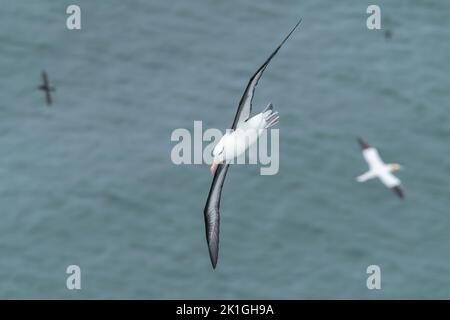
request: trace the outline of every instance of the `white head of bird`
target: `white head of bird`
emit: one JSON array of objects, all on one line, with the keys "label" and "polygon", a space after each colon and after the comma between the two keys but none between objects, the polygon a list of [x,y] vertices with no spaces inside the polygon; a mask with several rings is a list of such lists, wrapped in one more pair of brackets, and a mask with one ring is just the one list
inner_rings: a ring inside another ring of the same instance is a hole
[{"label": "white head of bird", "polygon": [[228,131],[220,140],[214,148],[212,153],[213,155],[213,160],[210,169],[210,170],[213,175],[215,171],[220,163],[224,163],[227,160],[226,157],[225,147],[227,142],[230,137],[230,133]]}]

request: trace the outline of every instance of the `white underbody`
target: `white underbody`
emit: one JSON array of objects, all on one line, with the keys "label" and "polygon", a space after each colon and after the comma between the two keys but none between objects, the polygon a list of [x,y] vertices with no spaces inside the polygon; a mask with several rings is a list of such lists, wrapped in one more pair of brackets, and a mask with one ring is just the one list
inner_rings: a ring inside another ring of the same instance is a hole
[{"label": "white underbody", "polygon": [[385,164],[380,157],[376,149],[372,148],[368,148],[363,151],[363,155],[365,159],[369,166],[369,171],[361,175],[356,178],[358,182],[364,182],[371,179],[375,178],[379,178],[383,184],[385,184],[388,188],[392,188],[400,185],[400,180],[392,174],[393,170],[391,165]]},{"label": "white underbody", "polygon": [[269,109],[254,116],[243,122],[233,131],[226,133],[219,142],[214,149],[213,155],[220,157],[221,163],[228,162],[243,155],[248,148],[255,144],[265,129],[266,129],[274,124],[278,121],[278,114]]}]

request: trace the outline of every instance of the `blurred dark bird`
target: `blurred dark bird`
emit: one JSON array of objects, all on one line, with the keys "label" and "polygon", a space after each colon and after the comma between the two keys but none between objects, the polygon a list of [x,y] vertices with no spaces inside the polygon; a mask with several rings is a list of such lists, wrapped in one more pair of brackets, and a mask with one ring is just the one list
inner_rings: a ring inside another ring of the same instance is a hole
[{"label": "blurred dark bird", "polygon": [[386,40],[390,40],[392,37],[392,32],[390,30],[386,30],[384,34]]},{"label": "blurred dark bird", "polygon": [[41,75],[43,83],[43,84],[38,87],[38,89],[44,91],[46,95],[46,101],[48,106],[52,105],[52,101],[51,92],[55,92],[55,88],[50,86],[49,83],[47,73],[44,71],[42,71]]}]

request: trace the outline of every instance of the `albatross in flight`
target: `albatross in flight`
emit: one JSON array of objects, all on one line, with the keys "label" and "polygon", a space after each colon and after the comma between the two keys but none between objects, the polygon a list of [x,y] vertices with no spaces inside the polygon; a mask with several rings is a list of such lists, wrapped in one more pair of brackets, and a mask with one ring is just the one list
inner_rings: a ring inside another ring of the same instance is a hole
[{"label": "albatross in flight", "polygon": [[362,139],[358,137],[358,142],[362,150],[363,155],[365,159],[369,166],[369,171],[357,177],[356,180],[359,182],[364,182],[374,178],[378,178],[385,186],[389,188],[397,195],[401,198],[405,197],[402,190],[400,187],[401,183],[399,179],[392,174],[392,173],[401,169],[402,168],[399,164],[395,163],[391,164],[385,164],[382,160],[377,150],[369,145]]},{"label": "albatross in flight", "polygon": [[44,91],[46,95],[46,101],[48,106],[49,106],[53,103],[52,102],[51,92],[55,91],[55,88],[50,86],[49,83],[47,73],[44,71],[42,71],[41,75],[43,83],[43,84],[38,87],[38,89]]},{"label": "albatross in flight", "polygon": [[225,134],[215,147],[213,151],[213,161],[211,167],[211,171],[214,175],[207,200],[204,210],[204,214],[206,231],[206,236],[211,262],[214,270],[217,264],[219,247],[219,236],[220,216],[219,212],[221,193],[228,168],[230,162],[244,153],[251,145],[255,143],[264,130],[276,124],[279,118],[278,112],[274,112],[272,104],[269,104],[262,112],[251,117],[252,101],[255,89],[263,73],[272,59],[302,21],[300,20],[268,58],[258,69],[250,79],[244,92],[240,100],[230,131]]}]

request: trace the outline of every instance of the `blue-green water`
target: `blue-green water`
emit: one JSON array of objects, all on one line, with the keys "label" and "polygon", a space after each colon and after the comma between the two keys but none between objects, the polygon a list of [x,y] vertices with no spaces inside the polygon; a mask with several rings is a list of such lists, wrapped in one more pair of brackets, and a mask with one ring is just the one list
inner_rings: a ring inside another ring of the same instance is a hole
[{"label": "blue-green water", "polygon": [[[61,1],[4,0],[0,1],[0,298],[227,298],[450,298],[450,212],[449,103],[450,1],[379,1],[383,30],[370,31],[366,27],[368,1],[247,1],[146,1],[97,0]],[[203,211],[211,180],[207,165],[175,166],[170,159],[172,129],[193,127],[193,120],[203,120],[203,127],[226,129],[231,123],[242,92],[250,76],[301,16],[302,25],[274,59],[257,87],[254,109],[259,111],[270,101],[280,113],[280,170],[276,176],[259,176],[259,166],[233,166],[228,173],[222,200],[221,250],[217,270],[212,270],[205,241]],[[379,149],[384,159],[401,163],[406,169],[399,173],[407,198],[402,202],[376,181],[360,185],[353,178],[367,170],[355,139],[359,134]],[[57,88],[53,108],[45,108],[43,93],[36,90],[42,68],[48,71],[51,83]],[[67,31],[65,10],[69,4],[81,5],[82,31]],[[82,290],[66,290],[66,267],[72,263],[81,266]],[[373,263],[382,267],[382,290],[366,289],[366,268]],[[393,31],[390,41],[383,38],[386,29]]]}]

